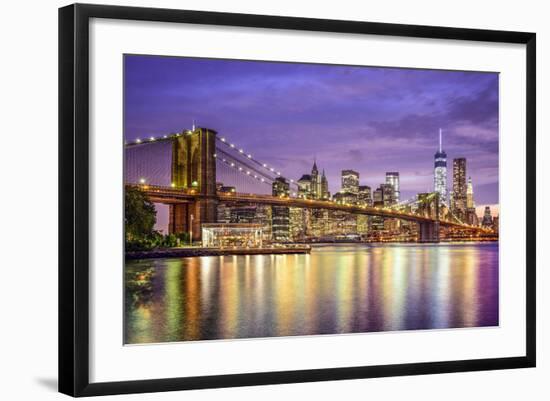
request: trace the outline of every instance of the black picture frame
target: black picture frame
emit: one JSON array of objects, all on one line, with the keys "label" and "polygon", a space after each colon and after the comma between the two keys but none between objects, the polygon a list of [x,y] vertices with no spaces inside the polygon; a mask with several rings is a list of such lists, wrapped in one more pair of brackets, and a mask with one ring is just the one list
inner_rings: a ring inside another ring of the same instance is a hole
[{"label": "black picture frame", "polygon": [[[59,391],[72,396],[83,396],[180,390],[364,378],[534,367],[536,362],[536,312],[535,298],[536,262],[535,258],[536,234],[536,168],[536,34],[532,33],[378,23],[257,15],[98,5],[75,4],[59,8]],[[525,356],[488,359],[441,361],[387,365],[221,375],[94,383],[89,382],[89,179],[89,81],[88,76],[89,46],[89,22],[91,18],[98,18],[279,29],[426,38],[524,44],[526,48],[526,149],[527,153],[526,234],[526,351]]]}]

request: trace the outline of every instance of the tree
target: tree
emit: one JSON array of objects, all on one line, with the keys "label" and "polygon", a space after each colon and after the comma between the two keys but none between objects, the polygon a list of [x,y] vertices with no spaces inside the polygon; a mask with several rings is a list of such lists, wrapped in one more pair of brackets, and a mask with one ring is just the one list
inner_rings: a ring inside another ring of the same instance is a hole
[{"label": "tree", "polygon": [[127,241],[149,237],[154,233],[154,226],[156,222],[156,210],[154,205],[141,190],[133,188],[126,188],[125,195],[125,232]]}]

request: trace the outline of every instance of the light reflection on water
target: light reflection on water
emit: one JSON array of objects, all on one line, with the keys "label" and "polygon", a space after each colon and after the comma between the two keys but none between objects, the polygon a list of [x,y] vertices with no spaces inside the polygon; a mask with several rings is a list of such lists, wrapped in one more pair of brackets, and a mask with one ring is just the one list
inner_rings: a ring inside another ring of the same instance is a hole
[{"label": "light reflection on water", "polygon": [[498,326],[498,243],[411,245],[329,245],[314,248],[310,255],[264,255],[224,256],[130,261],[126,263],[126,290],[125,343],[140,343],[302,335],[465,327]]}]

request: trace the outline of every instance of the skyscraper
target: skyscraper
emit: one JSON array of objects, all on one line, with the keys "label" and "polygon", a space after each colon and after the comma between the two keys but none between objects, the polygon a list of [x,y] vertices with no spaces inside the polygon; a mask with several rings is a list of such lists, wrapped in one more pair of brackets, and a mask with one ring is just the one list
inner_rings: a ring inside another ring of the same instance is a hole
[{"label": "skyscraper", "polygon": [[359,173],[353,170],[342,170],[341,175],[341,192],[346,192],[357,195],[359,188]]},{"label": "skyscraper", "polygon": [[467,199],[466,200],[466,207],[469,209],[474,208],[475,206],[473,195],[474,195],[473,191],[473,187],[471,177],[469,177],[468,180],[466,194]]},{"label": "skyscraper", "polygon": [[[290,240],[290,218],[289,207],[283,206],[272,206],[272,236],[274,241],[286,242]],[[284,177],[277,177],[272,184],[272,196],[289,196],[289,183]]]},{"label": "skyscraper", "polygon": [[455,158],[453,161],[453,211],[457,217],[462,219],[465,217],[467,198],[466,171],[466,158]]},{"label": "skyscraper", "polygon": [[482,226],[490,228],[492,228],[493,224],[493,220],[490,208],[489,206],[486,206],[484,211],[484,215],[482,221]]},{"label": "skyscraper", "polygon": [[438,192],[440,196],[441,201],[446,204],[447,202],[447,156],[446,152],[442,148],[442,131],[443,130],[439,129],[439,147],[437,151],[434,156],[434,192]]},{"label": "skyscraper", "polygon": [[300,198],[315,199],[319,199],[328,200],[330,197],[330,193],[328,187],[328,181],[325,174],[324,169],[320,177],[319,172],[315,160],[310,174],[305,174],[297,181],[298,187],[298,195]]},{"label": "skyscraper", "polygon": [[325,170],[323,169],[321,180],[320,191],[321,189],[320,195],[320,199],[327,200],[330,198],[330,193],[328,187],[328,181],[325,174]]},{"label": "skyscraper", "polygon": [[311,173],[311,190],[312,198],[315,199],[319,199],[321,194],[321,177],[319,176],[319,172],[316,163],[315,159],[314,162]]},{"label": "skyscraper", "polygon": [[386,184],[390,184],[393,188],[394,200],[395,204],[400,202],[400,189],[399,176],[399,172],[386,172]]}]

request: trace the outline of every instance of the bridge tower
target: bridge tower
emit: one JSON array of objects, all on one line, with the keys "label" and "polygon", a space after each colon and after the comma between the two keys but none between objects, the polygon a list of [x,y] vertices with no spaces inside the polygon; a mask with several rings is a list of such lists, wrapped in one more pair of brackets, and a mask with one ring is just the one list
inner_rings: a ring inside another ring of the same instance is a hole
[{"label": "bridge tower", "polygon": [[216,147],[216,131],[206,128],[197,128],[191,131],[185,131],[173,139],[172,144],[171,180],[173,187],[197,193],[197,198],[189,203],[169,205],[169,232],[173,234],[192,231],[192,240],[199,240],[201,236],[201,229],[202,223],[211,223],[216,222],[217,197],[216,188],[216,161],[215,157]]},{"label": "bridge tower", "polygon": [[440,203],[439,198],[440,194],[436,191],[431,193],[423,193],[418,195],[419,207],[418,214],[435,220],[430,222],[420,221],[418,224],[418,242],[424,243],[435,242],[440,242],[440,222],[439,224],[440,217]]}]

